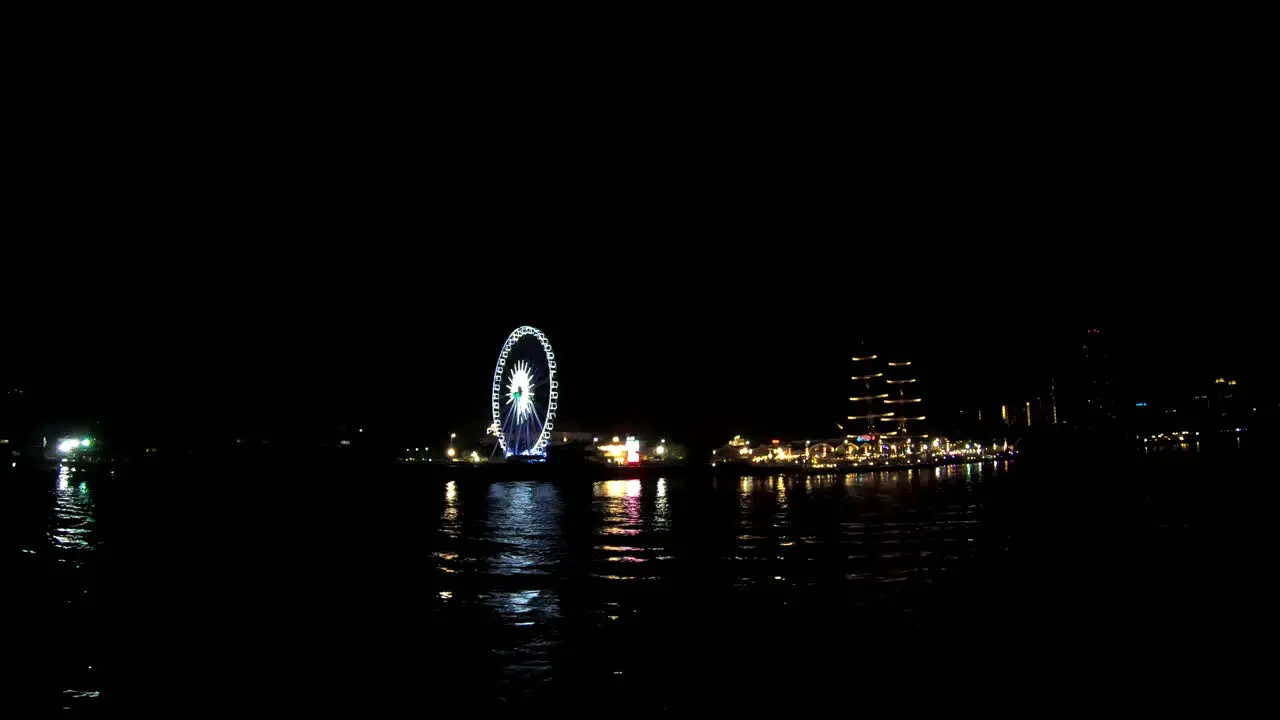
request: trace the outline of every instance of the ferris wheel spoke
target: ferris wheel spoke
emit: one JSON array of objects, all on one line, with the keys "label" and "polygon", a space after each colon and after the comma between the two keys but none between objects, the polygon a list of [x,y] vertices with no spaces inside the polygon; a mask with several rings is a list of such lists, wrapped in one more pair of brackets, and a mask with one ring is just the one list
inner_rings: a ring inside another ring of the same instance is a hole
[{"label": "ferris wheel spoke", "polygon": [[504,429],[509,430],[513,432],[518,426],[518,421],[516,417],[517,413],[513,407],[509,409],[503,423]]},{"label": "ferris wheel spoke", "polygon": [[537,429],[539,434],[541,433],[544,426],[537,412],[533,412],[529,414],[533,421],[529,424],[531,428],[534,423],[538,424],[537,425]]},{"label": "ferris wheel spoke", "polygon": [[505,446],[504,450],[509,454],[512,450],[512,444],[515,437],[518,426],[515,420],[515,414],[514,405],[510,405],[508,409],[501,425],[501,430],[503,442]]}]

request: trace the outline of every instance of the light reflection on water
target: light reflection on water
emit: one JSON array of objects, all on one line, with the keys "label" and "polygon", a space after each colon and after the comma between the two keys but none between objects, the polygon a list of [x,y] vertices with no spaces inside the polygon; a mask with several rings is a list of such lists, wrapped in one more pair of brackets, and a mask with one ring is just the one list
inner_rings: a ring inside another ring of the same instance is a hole
[{"label": "light reflection on water", "polygon": [[[94,627],[95,589],[91,581],[92,574],[84,569],[89,557],[97,548],[95,507],[94,494],[84,472],[67,465],[61,465],[53,485],[53,500],[47,529],[48,549],[54,554],[56,573],[63,576],[58,584],[60,609],[74,622],[60,630],[76,636],[86,627]],[[90,643],[78,643],[74,646],[63,644],[61,658],[65,680],[71,686],[62,688],[63,710],[73,710],[95,702],[99,695],[98,683],[93,669],[95,649]]]},{"label": "light reflection on water", "polygon": [[553,629],[560,616],[560,599],[555,589],[546,586],[545,576],[552,574],[564,553],[564,539],[560,529],[562,502],[556,489],[549,483],[494,483],[489,488],[482,542],[478,547],[486,552],[483,557],[475,557],[477,570],[499,579],[495,586],[477,594],[475,599],[515,632],[500,652],[504,656],[506,673],[514,680],[547,672],[552,665],[547,651],[555,644]]},{"label": "light reflection on water", "polygon": [[56,483],[55,498],[51,526],[48,531],[49,539],[55,548],[72,553],[63,559],[77,563],[82,560],[74,553],[94,551],[92,532],[95,519],[93,498],[87,482],[76,478],[74,469],[63,464],[60,468]]},{"label": "light reflection on water", "polygon": [[[737,600],[783,605],[803,602],[812,592],[851,594],[851,602],[867,604],[914,586],[923,587],[978,552],[977,527],[982,523],[983,505],[974,492],[984,478],[1005,468],[1003,464],[975,467],[799,476],[779,475],[720,478],[491,483],[462,479],[445,484],[433,557],[436,587],[431,599],[447,614],[476,608],[499,630],[495,652],[502,657],[508,682],[533,681],[554,675],[564,648],[566,627],[590,628],[614,639],[635,631],[637,643],[657,629],[648,625],[675,604],[697,602],[700,591],[735,593]],[[633,670],[624,653],[616,657],[598,649],[599,672],[615,675]]]}]

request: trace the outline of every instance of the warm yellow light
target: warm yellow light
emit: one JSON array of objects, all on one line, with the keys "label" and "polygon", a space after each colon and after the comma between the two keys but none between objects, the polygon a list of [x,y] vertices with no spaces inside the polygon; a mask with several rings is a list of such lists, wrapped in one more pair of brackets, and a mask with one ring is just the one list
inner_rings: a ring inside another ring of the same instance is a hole
[{"label": "warm yellow light", "polygon": [[873,359],[877,359],[878,355],[871,355],[873,356],[859,357],[855,357],[851,359],[854,361],[861,361]]},{"label": "warm yellow light", "polygon": [[616,443],[620,442],[620,440],[619,436],[613,436],[612,438],[612,442]]},{"label": "warm yellow light", "polygon": [[456,452],[454,448],[448,448],[446,453],[448,457],[453,458],[456,454]]}]

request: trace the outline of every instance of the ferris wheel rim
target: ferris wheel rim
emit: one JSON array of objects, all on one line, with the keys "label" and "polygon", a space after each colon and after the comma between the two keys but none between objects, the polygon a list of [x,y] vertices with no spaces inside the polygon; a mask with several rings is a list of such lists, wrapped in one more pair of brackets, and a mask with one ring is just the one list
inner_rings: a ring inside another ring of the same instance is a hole
[{"label": "ferris wheel rim", "polygon": [[[508,336],[502,347],[495,368],[491,390],[491,417],[498,443],[504,457],[510,457],[516,453],[508,452],[508,440],[505,435],[501,414],[501,386],[512,347],[521,339],[530,335],[534,336],[539,343],[546,359],[548,375],[547,383],[548,399],[539,437],[527,451],[521,454],[527,456],[544,454],[549,444],[558,406],[558,385],[555,355],[550,343],[542,331],[532,326],[525,325],[517,328]],[[535,406],[535,419],[537,415]]]}]

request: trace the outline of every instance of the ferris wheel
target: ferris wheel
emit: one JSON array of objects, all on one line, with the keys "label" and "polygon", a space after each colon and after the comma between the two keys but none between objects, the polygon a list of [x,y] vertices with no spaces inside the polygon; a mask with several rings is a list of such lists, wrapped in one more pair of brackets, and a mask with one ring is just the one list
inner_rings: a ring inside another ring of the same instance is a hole
[{"label": "ferris wheel", "polygon": [[521,326],[511,333],[503,345],[494,373],[491,392],[492,428],[504,457],[522,456],[544,457],[553,429],[558,403],[558,385],[554,352],[545,335],[539,329],[529,326]]}]

